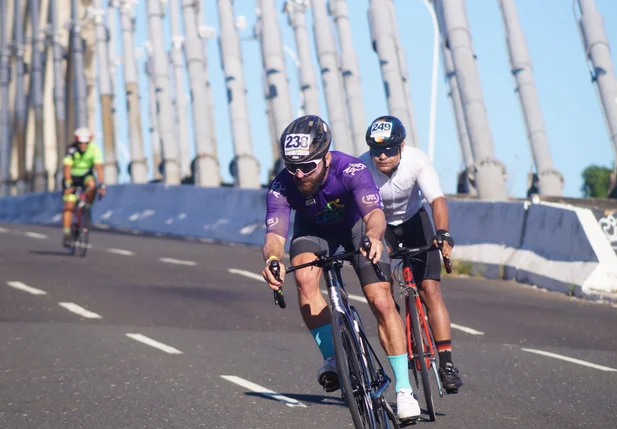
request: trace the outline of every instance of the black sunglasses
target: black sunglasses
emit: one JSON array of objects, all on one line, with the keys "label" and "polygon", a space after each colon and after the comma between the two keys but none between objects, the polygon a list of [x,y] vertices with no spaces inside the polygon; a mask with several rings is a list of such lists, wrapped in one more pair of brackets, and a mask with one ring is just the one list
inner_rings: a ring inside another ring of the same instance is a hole
[{"label": "black sunglasses", "polygon": [[308,175],[315,171],[322,159],[315,161],[311,161],[303,163],[298,163],[294,164],[290,163],[285,163],[285,167],[290,174],[296,175],[298,170],[302,172],[304,175]]},{"label": "black sunglasses", "polygon": [[387,157],[393,157],[399,154],[400,147],[396,146],[390,146],[388,147],[378,148],[372,147],[370,148],[370,152],[372,157],[380,157],[383,152]]}]

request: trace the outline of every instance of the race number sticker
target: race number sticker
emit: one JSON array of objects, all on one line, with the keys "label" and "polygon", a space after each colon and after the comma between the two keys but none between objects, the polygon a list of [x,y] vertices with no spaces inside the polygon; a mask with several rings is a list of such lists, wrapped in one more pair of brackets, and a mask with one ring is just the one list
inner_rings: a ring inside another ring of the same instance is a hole
[{"label": "race number sticker", "polygon": [[372,124],[370,132],[370,137],[377,142],[381,142],[389,138],[390,138],[392,130],[392,122],[376,122]]},{"label": "race number sticker", "polygon": [[309,155],[310,135],[306,134],[288,134],[285,139],[284,146],[285,156],[292,157],[296,156],[300,157]]}]

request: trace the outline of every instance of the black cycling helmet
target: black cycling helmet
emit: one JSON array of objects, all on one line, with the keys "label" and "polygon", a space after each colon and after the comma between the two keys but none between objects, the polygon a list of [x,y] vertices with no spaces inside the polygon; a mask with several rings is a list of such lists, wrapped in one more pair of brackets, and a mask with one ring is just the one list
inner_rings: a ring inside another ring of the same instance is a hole
[{"label": "black cycling helmet", "polygon": [[284,163],[302,163],[321,159],[326,155],[329,150],[331,139],[331,131],[325,121],[318,116],[314,115],[306,115],[298,118],[291,122],[282,133],[280,139],[280,145],[279,149],[281,158]]},{"label": "black cycling helmet", "polygon": [[399,119],[390,115],[384,115],[375,119],[368,128],[365,137],[366,143],[371,147],[401,146],[406,137],[406,129]]}]

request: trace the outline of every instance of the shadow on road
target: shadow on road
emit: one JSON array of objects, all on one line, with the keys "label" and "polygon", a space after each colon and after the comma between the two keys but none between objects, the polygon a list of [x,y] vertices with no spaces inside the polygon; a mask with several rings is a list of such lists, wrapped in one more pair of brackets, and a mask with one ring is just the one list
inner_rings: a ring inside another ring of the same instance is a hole
[{"label": "shadow on road", "polygon": [[[340,396],[334,396],[314,395],[308,394],[286,393],[281,393],[281,395],[291,398],[303,403],[308,403],[324,405],[347,406],[343,400]],[[259,397],[272,400],[277,400],[270,395],[272,394],[251,392],[246,393],[247,396]]]},{"label": "shadow on road", "polygon": [[32,250],[28,253],[39,255],[44,255],[61,256],[70,257],[75,255],[72,255],[66,251],[46,251]]}]

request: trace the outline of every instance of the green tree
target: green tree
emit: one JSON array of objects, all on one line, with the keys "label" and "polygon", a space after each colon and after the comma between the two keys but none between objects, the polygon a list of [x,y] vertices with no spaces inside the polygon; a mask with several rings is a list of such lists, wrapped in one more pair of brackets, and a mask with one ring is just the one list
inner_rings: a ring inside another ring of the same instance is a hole
[{"label": "green tree", "polygon": [[607,167],[594,165],[590,165],[582,172],[583,184],[581,188],[584,197],[603,198],[608,198],[610,181],[610,177],[612,170]]}]

